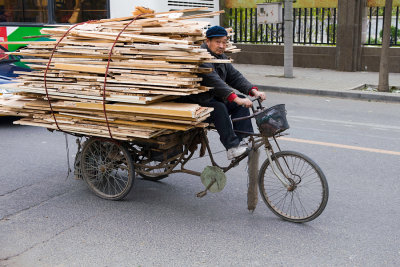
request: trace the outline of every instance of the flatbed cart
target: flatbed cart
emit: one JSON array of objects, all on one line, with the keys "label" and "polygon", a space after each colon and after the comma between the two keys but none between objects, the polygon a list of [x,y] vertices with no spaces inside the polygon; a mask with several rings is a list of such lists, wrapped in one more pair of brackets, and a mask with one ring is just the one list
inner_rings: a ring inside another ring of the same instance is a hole
[{"label": "flatbed cart", "polygon": [[[114,200],[121,200],[130,192],[137,174],[148,180],[156,181],[164,178],[173,173],[185,173],[201,177],[202,183],[206,186],[205,190],[197,194],[198,198],[203,196],[208,192],[220,192],[226,184],[225,172],[238,165],[243,159],[247,158],[251,150],[257,150],[264,146],[267,157],[258,171],[258,188],[264,202],[277,216],[292,222],[306,222],[317,218],[323,211],[327,204],[329,192],[327,181],[324,174],[318,165],[308,157],[298,152],[290,151],[281,151],[277,139],[289,127],[286,117],[285,105],[281,104],[268,108],[263,107],[260,99],[255,99],[258,103],[258,108],[252,108],[253,114],[247,117],[234,119],[233,121],[255,118],[259,133],[249,133],[249,151],[231,161],[227,167],[221,167],[215,161],[207,136],[207,132],[210,128],[197,128],[183,132],[179,132],[150,139],[139,139],[135,142],[119,141],[104,138],[88,137],[78,149],[75,165],[75,171],[81,174],[92,192],[103,199]],[[201,172],[190,170],[185,167],[200,145],[200,157],[207,151],[212,165],[207,167]]]}]

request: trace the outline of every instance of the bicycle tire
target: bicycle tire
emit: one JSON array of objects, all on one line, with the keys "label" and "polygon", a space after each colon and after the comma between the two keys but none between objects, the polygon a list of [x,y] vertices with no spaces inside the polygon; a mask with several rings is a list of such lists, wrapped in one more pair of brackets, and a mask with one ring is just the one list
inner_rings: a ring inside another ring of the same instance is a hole
[{"label": "bicycle tire", "polygon": [[[326,178],[320,167],[312,160],[308,157],[298,152],[290,151],[283,151],[274,154],[271,158],[275,166],[275,170],[282,177],[286,176],[285,181],[290,183],[290,188],[286,188],[276,176],[272,169],[268,158],[264,161],[259,172],[259,191],[265,203],[271,211],[282,219],[293,222],[300,223],[311,221],[318,217],[326,207],[329,195],[329,190]],[[314,189],[317,193],[311,193]]]},{"label": "bicycle tire", "polygon": [[81,156],[81,170],[83,178],[88,185],[89,189],[96,195],[101,198],[109,200],[119,200],[124,198],[130,191],[134,183],[135,176],[135,172],[132,158],[128,150],[125,146],[112,141],[95,138],[90,138],[84,145]]},{"label": "bicycle tire", "polygon": [[[161,173],[166,171],[166,168],[156,168],[154,169],[150,167],[154,167],[158,165],[158,162],[149,160],[145,157],[141,157],[140,159],[137,159],[136,163],[144,164],[146,166],[140,166],[137,164],[135,164],[135,169],[137,174],[141,176],[144,179],[142,180],[155,181],[153,182],[158,181],[168,177],[170,175],[166,174],[159,174],[160,171]],[[146,174],[142,173],[142,171],[146,171],[148,173]]]}]

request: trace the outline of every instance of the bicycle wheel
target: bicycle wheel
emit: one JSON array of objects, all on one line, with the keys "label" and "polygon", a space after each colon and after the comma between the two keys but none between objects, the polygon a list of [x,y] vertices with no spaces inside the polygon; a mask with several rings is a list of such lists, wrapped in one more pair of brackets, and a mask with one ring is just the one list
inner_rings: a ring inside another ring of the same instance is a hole
[{"label": "bicycle wheel", "polygon": [[[322,171],[316,163],[306,156],[300,153],[292,151],[284,151],[273,154],[272,158],[273,164],[271,165],[268,159],[263,163],[259,173],[259,187],[260,193],[266,205],[278,216],[286,220],[293,222],[308,222],[318,217],[326,207],[329,193],[328,186],[325,176]],[[286,187],[277,177],[274,170],[282,179],[287,185]]]},{"label": "bicycle wheel", "polygon": [[157,168],[157,167],[160,163],[147,158],[146,156],[140,156],[136,161],[135,168],[136,172],[145,180],[154,181],[158,181],[168,177],[168,176],[169,175],[164,173],[168,170],[164,167]]},{"label": "bicycle wheel", "polygon": [[81,160],[81,167],[82,175],[89,187],[91,191],[101,198],[111,200],[119,200],[125,197],[131,189],[135,178],[135,174],[133,162],[128,150],[124,146],[112,141],[93,138],[87,141],[82,149]]}]

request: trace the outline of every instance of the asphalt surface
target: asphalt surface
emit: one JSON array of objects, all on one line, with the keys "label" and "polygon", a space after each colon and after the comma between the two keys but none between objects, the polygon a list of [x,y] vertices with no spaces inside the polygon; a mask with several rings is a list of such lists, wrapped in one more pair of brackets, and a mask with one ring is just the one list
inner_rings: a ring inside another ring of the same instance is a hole
[{"label": "asphalt surface", "polygon": [[[325,211],[314,221],[302,224],[296,224],[280,220],[260,201],[254,213],[248,213],[246,204],[247,178],[245,161],[227,173],[228,183],[223,191],[198,199],[194,195],[204,189],[199,178],[185,174],[174,174],[158,183],[137,179],[131,192],[124,201],[107,201],[94,196],[83,181],[67,177],[67,162],[65,138],[63,134],[49,132],[45,129],[12,125],[10,119],[0,117],[0,245],[0,266],[383,266],[399,266],[400,260],[399,204],[400,120],[399,105],[394,103],[370,102],[285,94],[268,93],[268,106],[285,102],[290,125],[289,136],[280,139],[281,149],[299,151],[314,159],[324,172],[329,183],[330,197]],[[219,163],[227,163],[226,156],[216,134],[211,132],[209,137]],[[209,162],[207,157],[191,161],[188,167],[201,171]],[[70,136],[69,145],[71,165],[76,145]],[[260,162],[266,157],[262,153]]]}]

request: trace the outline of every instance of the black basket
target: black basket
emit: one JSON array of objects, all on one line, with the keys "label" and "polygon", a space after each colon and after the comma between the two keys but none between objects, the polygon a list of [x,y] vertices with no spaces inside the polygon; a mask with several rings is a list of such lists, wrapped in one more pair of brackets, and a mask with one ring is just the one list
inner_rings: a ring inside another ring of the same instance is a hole
[{"label": "black basket", "polygon": [[255,117],[259,130],[262,135],[267,137],[271,137],[288,129],[289,129],[289,125],[286,116],[286,110],[284,104],[279,104],[264,110],[259,114]]}]

